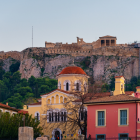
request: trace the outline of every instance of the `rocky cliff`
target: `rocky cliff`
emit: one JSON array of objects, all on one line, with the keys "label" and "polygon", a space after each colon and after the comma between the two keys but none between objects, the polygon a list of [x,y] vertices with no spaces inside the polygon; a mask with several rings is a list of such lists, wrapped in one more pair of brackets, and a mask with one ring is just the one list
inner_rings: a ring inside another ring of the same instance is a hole
[{"label": "rocky cliff", "polygon": [[[90,76],[96,81],[100,81],[109,82],[112,75],[124,75],[126,79],[130,80],[132,76],[138,76],[138,49],[134,48],[124,47],[120,46],[122,47],[104,47],[93,50],[89,53],[84,54],[79,51],[74,51],[70,53],[66,52],[62,52],[58,54],[56,53],[47,53],[47,49],[45,48],[28,48],[20,52],[20,67],[19,69],[22,74],[22,78],[27,78],[27,79],[32,75],[36,77],[43,77],[47,76],[51,78],[55,78],[58,73],[64,68],[71,65],[74,59],[74,61],[75,65],[83,68],[86,73]],[[7,58],[3,60],[4,64],[3,67],[7,72],[9,69],[9,67],[13,61],[8,58]]]}]

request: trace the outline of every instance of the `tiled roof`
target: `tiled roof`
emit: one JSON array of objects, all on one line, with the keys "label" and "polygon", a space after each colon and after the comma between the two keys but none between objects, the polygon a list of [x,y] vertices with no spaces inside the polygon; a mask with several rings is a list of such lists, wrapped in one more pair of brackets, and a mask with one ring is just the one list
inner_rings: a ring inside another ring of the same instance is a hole
[{"label": "tiled roof", "polygon": [[0,103],[0,107],[5,108],[11,110],[17,111],[18,113],[18,109],[14,108],[4,104]]},{"label": "tiled roof", "polygon": [[59,91],[69,94],[70,94],[70,92],[60,89],[56,89],[48,93],[41,95],[39,96],[47,95],[53,92],[58,90]]},{"label": "tiled roof", "polygon": [[28,113],[28,111],[26,111],[14,108],[4,104],[0,103],[0,107],[4,108],[15,111],[19,113],[24,114]]},{"label": "tiled roof", "polygon": [[41,105],[41,102],[36,102],[38,103],[28,104],[29,105]]},{"label": "tiled roof", "polygon": [[57,76],[63,74],[80,74],[87,75],[82,68],[75,66],[69,66],[71,67],[67,67],[62,70]]},{"label": "tiled roof", "polygon": [[119,102],[134,101],[140,101],[140,99],[135,97],[124,94],[120,94],[120,95],[111,96],[107,96],[94,99],[84,102],[88,104],[89,103],[102,103],[115,102]]},{"label": "tiled roof", "polygon": [[28,114],[28,111],[20,110],[19,109],[18,113],[26,115],[24,114]]},{"label": "tiled roof", "polygon": [[133,91],[125,91],[125,94],[127,95],[131,95],[135,92]]},{"label": "tiled roof", "polygon": [[124,76],[115,76],[115,78],[119,78],[123,77],[124,79]]},{"label": "tiled roof", "polygon": [[82,96],[84,97],[80,97],[82,98],[80,99],[78,99],[73,102],[80,102],[81,100],[82,99],[84,99],[84,102],[94,99],[101,98],[99,97],[109,96],[110,94],[110,92],[104,92],[102,93],[88,93],[84,95]]},{"label": "tiled roof", "polygon": [[140,86],[137,86],[136,89],[139,88],[140,88]]}]

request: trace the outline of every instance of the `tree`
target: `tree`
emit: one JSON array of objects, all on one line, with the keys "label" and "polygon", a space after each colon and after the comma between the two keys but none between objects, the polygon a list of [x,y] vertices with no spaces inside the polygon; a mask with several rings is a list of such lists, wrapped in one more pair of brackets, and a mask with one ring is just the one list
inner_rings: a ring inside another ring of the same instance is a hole
[{"label": "tree", "polygon": [[10,68],[9,68],[11,73],[13,73],[19,70],[20,62],[19,61],[17,62],[16,63],[11,65]]},{"label": "tree", "polygon": [[3,81],[0,80],[0,102],[1,102],[6,99],[8,92],[8,90]]},{"label": "tree", "polygon": [[25,97],[23,96],[27,95],[27,93],[32,93],[32,89],[28,86],[26,87],[21,87],[17,89],[17,94],[18,92],[21,96]]},{"label": "tree", "polygon": [[[0,112],[0,139],[5,138],[18,138],[18,128],[23,126],[24,124],[23,115],[21,114],[9,115],[11,114],[7,113]],[[34,138],[38,137],[39,135],[43,135],[42,130],[43,129],[39,126],[40,124],[40,122],[36,119],[31,116],[33,115],[30,115],[26,114],[25,117],[25,126],[33,127],[34,133]]]},{"label": "tree", "polygon": [[2,102],[4,103],[2,104],[6,104],[7,101],[9,105],[9,106],[22,109],[22,108],[24,104],[22,102],[22,97],[19,93],[15,93],[14,96],[12,96],[6,100]]},{"label": "tree", "polygon": [[4,79],[3,78],[3,76],[5,72],[2,68],[2,66],[0,66],[0,80]]},{"label": "tree", "polygon": [[51,91],[48,85],[42,85],[39,89],[39,93],[42,94],[43,94],[47,93]]}]

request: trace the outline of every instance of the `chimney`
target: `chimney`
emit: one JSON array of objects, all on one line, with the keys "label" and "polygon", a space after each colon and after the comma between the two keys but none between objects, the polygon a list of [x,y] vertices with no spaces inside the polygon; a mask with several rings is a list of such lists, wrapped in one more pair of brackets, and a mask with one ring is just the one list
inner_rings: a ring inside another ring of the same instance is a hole
[{"label": "chimney", "polygon": [[115,88],[114,95],[125,94],[125,80],[124,76],[115,76]]},{"label": "chimney", "polygon": [[8,106],[8,102],[6,102],[7,107]]},{"label": "chimney", "polygon": [[140,93],[140,86],[137,86],[136,88],[136,92],[139,93]]},{"label": "chimney", "polygon": [[26,110],[27,109],[27,105],[24,105],[23,108],[24,109]]},{"label": "chimney", "polygon": [[113,96],[113,91],[110,91],[110,96]]}]

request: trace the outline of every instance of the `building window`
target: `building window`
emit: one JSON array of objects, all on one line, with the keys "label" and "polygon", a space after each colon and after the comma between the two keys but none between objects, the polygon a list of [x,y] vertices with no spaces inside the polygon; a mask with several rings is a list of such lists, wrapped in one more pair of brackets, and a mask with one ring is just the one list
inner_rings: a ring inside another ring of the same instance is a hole
[{"label": "building window", "polygon": [[79,83],[76,83],[76,91],[79,91]]},{"label": "building window", "polygon": [[71,82],[69,80],[65,80],[64,83],[64,89],[65,91],[69,91],[70,90],[70,86]]},{"label": "building window", "polygon": [[120,125],[127,125],[127,110],[120,110]]},{"label": "building window", "polygon": [[61,121],[63,121],[63,112],[61,112]]},{"label": "building window", "polygon": [[118,126],[125,125],[130,125],[128,124],[129,122],[129,109],[127,108],[120,108],[122,109],[118,109]]},{"label": "building window", "polygon": [[97,135],[96,136],[96,140],[105,140],[105,134],[99,134]]},{"label": "building window", "polygon": [[58,89],[61,89],[61,82],[59,80],[58,85]]},{"label": "building window", "polygon": [[57,119],[57,112],[55,112],[55,122],[59,121]]},{"label": "building window", "polygon": [[98,111],[98,126],[104,126],[104,118],[105,120],[104,115],[104,111]]},{"label": "building window", "polygon": [[119,140],[128,140],[128,134],[126,133],[122,134],[119,134]]},{"label": "building window", "polygon": [[35,118],[38,120],[40,120],[40,113],[39,112],[35,112]]},{"label": "building window", "polygon": [[96,136],[96,140],[105,140],[105,134],[97,134]]},{"label": "building window", "polygon": [[106,109],[102,109],[104,110],[96,110],[96,127],[99,127],[97,126],[101,127],[106,126]]},{"label": "building window", "polygon": [[85,109],[82,111],[80,111],[79,116],[80,120],[82,121],[87,120],[87,111]]},{"label": "building window", "polygon": [[37,120],[39,120],[39,113],[37,113]]},{"label": "building window", "polygon": [[66,86],[66,91],[69,91],[69,83],[67,81]]},{"label": "building window", "polygon": [[51,122],[51,113],[49,113],[49,122]]}]

